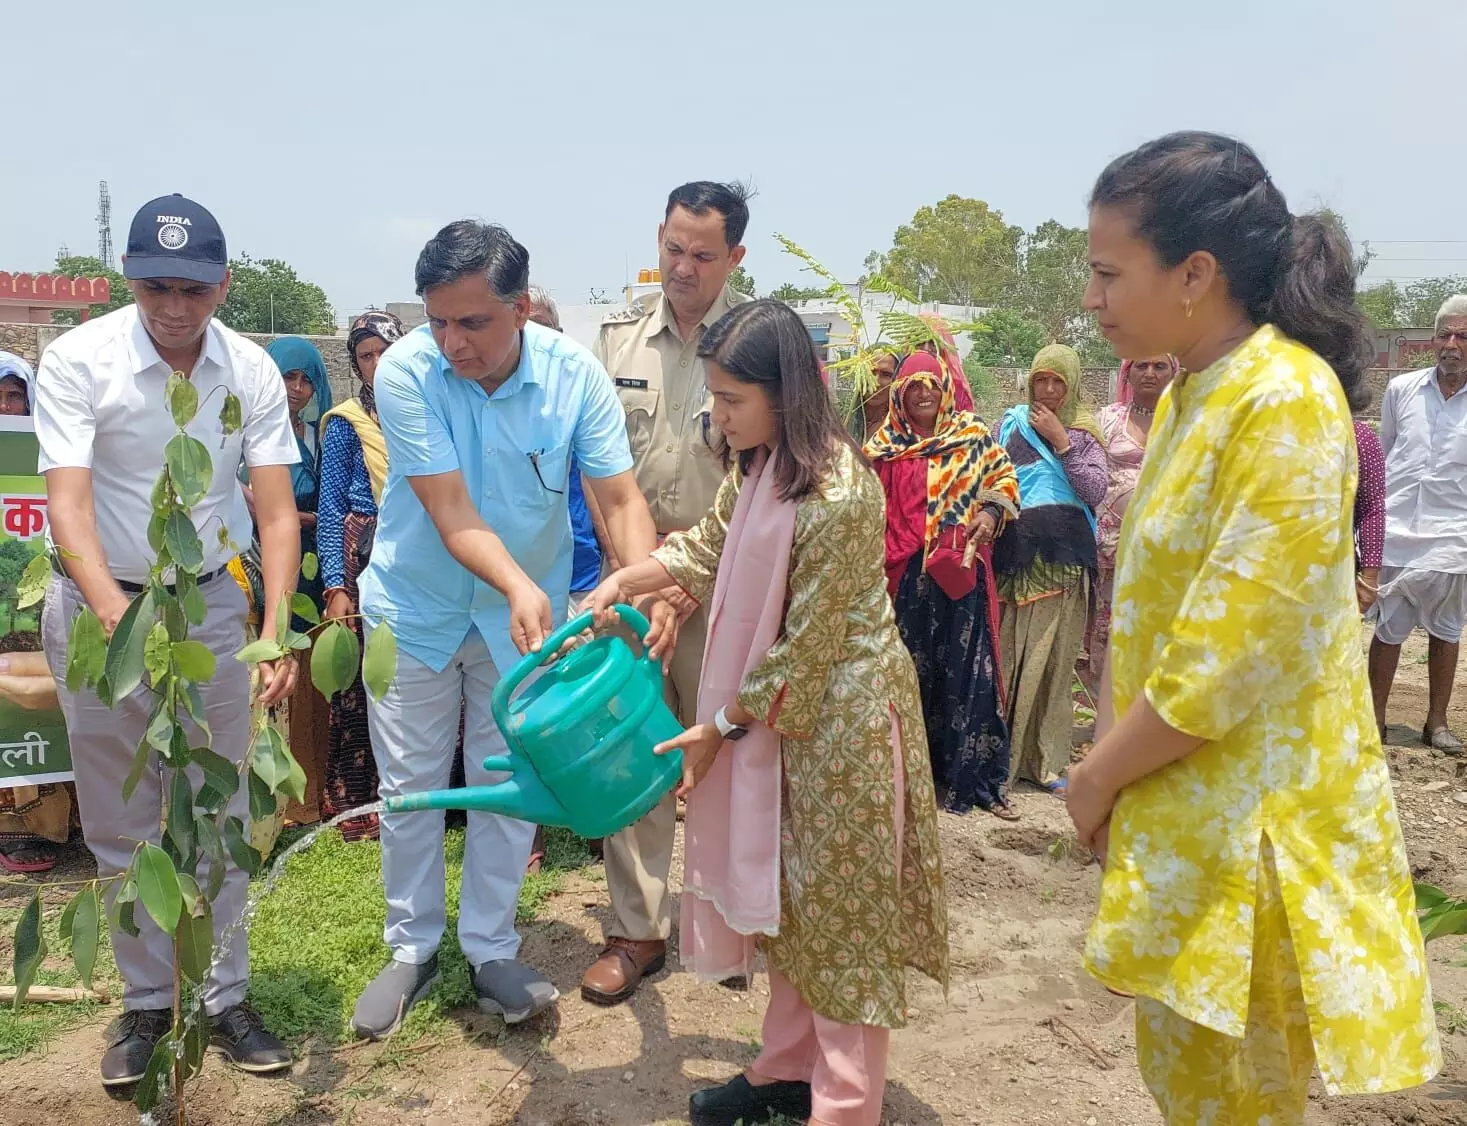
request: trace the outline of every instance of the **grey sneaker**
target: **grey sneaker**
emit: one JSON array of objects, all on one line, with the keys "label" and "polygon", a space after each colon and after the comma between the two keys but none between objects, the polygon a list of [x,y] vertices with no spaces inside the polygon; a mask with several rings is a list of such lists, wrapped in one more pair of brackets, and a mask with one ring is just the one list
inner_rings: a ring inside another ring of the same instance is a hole
[{"label": "grey sneaker", "polygon": [[473,982],[481,1011],[502,1016],[507,1024],[518,1024],[542,1011],[557,1001],[560,996],[555,986],[537,971],[513,959],[504,959],[485,963],[474,970]]},{"label": "grey sneaker", "polygon": [[359,1036],[372,1040],[379,1040],[389,1037],[398,1029],[412,1007],[420,1001],[439,980],[438,959],[436,953],[426,964],[417,965],[393,959],[374,979],[361,994],[354,1009],[352,1028]]}]

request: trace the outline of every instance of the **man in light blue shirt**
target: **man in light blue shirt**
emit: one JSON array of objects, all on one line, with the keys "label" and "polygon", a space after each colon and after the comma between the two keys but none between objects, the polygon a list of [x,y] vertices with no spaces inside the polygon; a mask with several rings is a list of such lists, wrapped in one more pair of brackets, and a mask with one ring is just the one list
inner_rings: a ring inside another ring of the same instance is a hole
[{"label": "man in light blue shirt", "polygon": [[[399,643],[396,677],[382,699],[369,702],[369,719],[383,797],[447,787],[462,704],[465,708],[464,758],[469,786],[497,781],[481,767],[486,757],[506,752],[488,706],[495,683],[566,616],[574,547],[567,505],[570,460],[574,457],[601,509],[619,559],[640,561],[655,547],[655,525],[634,477],[623,414],[608,374],[586,349],[529,320],[528,252],[502,228],[466,220],[445,226],[424,248],[414,272],[429,322],[392,345],[379,362],[374,386],[390,464],[369,566],[360,579],[362,611],[371,626],[387,622]],[[407,813],[381,817],[383,872],[388,909],[385,939],[393,959],[360,996],[352,1022],[357,1033],[374,1039],[390,1035],[438,977],[437,952],[446,921],[442,815]],[[516,1024],[551,1004],[559,996],[549,980],[516,960],[520,941],[513,924],[519,887],[530,853],[535,826],[496,814],[469,812],[458,934],[482,1007]]]}]

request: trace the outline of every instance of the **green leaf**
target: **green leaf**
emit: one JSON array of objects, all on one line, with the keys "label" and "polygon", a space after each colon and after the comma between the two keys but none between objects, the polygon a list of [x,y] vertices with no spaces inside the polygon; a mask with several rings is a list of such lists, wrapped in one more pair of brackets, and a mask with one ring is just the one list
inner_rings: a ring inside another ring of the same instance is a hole
[{"label": "green leaf", "polygon": [[319,558],[314,552],[306,552],[302,557],[300,571],[303,578],[310,582],[315,580],[319,572]]},{"label": "green leaf", "polygon": [[206,980],[212,957],[212,946],[213,932],[211,917],[208,905],[204,903],[202,916],[184,914],[180,919],[176,936],[178,947],[179,963],[185,977],[194,984],[201,984]]},{"label": "green leaf", "polygon": [[250,760],[251,769],[269,789],[273,795],[290,774],[289,756],[283,753],[284,741],[280,734],[273,727],[266,725],[259,733],[251,749]]},{"label": "green leaf", "polygon": [[291,769],[288,778],[281,784],[280,791],[295,802],[304,804],[306,800],[307,778],[303,768],[288,747],[286,747]]},{"label": "green leaf", "polygon": [[230,548],[232,543],[227,527],[221,525],[216,532],[216,543],[222,549]]},{"label": "green leaf", "polygon": [[[140,744],[122,787],[122,798],[124,806],[129,802],[140,781],[149,761],[152,749],[149,735],[145,734],[144,740]],[[166,715],[163,720],[168,721]]]},{"label": "green leaf", "polygon": [[199,403],[199,397],[197,389],[188,378],[175,370],[169,377],[165,392],[169,409],[175,424],[179,429],[184,429],[196,415]]},{"label": "green leaf", "polygon": [[180,599],[185,617],[192,626],[201,626],[207,615],[207,602],[202,592],[196,584],[189,586]]},{"label": "green leaf", "polygon": [[368,638],[362,668],[364,685],[374,700],[380,700],[389,688],[396,673],[397,651],[395,637],[388,625],[384,622],[371,629]]},{"label": "green leaf", "polygon": [[17,607],[23,609],[40,602],[46,593],[53,574],[53,567],[49,554],[43,551],[30,559],[23,571],[17,585]]},{"label": "green leaf", "polygon": [[196,833],[200,844],[200,848],[208,862],[208,880],[203,896],[211,902],[216,899],[221,888],[225,874],[225,847],[213,817],[205,814],[199,814],[196,818]]},{"label": "green leaf", "polygon": [[291,604],[294,614],[313,625],[317,625],[321,622],[318,608],[310,596],[303,593],[297,593],[292,596]]},{"label": "green leaf", "polygon": [[[165,592],[158,596],[161,616],[170,641],[182,641],[186,639],[189,625],[180,601],[173,593]],[[188,572],[177,572],[184,575]]]},{"label": "green leaf", "polygon": [[41,902],[38,890],[22,912],[13,937],[13,970],[16,989],[14,1008],[18,1011],[47,952],[41,925]]},{"label": "green leaf", "polygon": [[212,460],[206,447],[199,441],[185,434],[176,434],[165,446],[164,454],[169,473],[180,500],[185,507],[190,508],[199,502],[206,494],[212,479]]},{"label": "green leaf", "polygon": [[245,839],[243,823],[239,817],[230,817],[224,822],[223,833],[223,843],[235,865],[251,876],[256,875],[260,869],[262,861],[260,854]]},{"label": "green leaf", "polygon": [[277,813],[278,805],[273,792],[259,775],[252,771],[247,777],[249,812],[252,821],[256,822],[267,821]]},{"label": "green leaf", "polygon": [[[196,911],[200,902],[204,898],[197,882],[193,876],[185,872],[179,872],[178,877],[183,906],[183,916],[188,917]],[[194,828],[197,829],[197,821]]]},{"label": "green leaf", "polygon": [[173,643],[171,650],[172,663],[177,673],[188,680],[197,683],[207,682],[213,677],[216,667],[216,659],[214,653],[202,642],[185,640]]},{"label": "green leaf", "polygon": [[134,916],[138,892],[136,881],[132,876],[136,863],[135,855],[126,876],[112,904],[111,913],[117,928],[132,937],[137,937],[139,933]]},{"label": "green leaf", "polygon": [[99,618],[89,607],[84,607],[73,622],[68,645],[68,660],[66,683],[69,691],[76,692],[83,686],[94,687],[105,670],[107,643],[105,631]]},{"label": "green leaf", "polygon": [[70,944],[77,905],[82,893],[79,893],[70,900],[65,907],[58,923],[59,936],[63,942]]},{"label": "green leaf", "polygon": [[212,732],[206,720],[206,708],[197,684],[191,683],[180,684],[181,698],[188,716],[204,735],[212,745]]},{"label": "green leaf", "polygon": [[292,631],[287,635],[286,642],[286,648],[297,652],[309,649],[313,644],[312,639],[309,634],[305,634],[297,633]]},{"label": "green leaf", "polygon": [[1439,909],[1426,917],[1421,926],[1423,941],[1430,941],[1437,938],[1456,935],[1467,934],[1467,909],[1459,905],[1445,910]]},{"label": "green leaf", "polygon": [[241,400],[231,392],[226,392],[219,419],[224,436],[228,436],[238,431],[242,425],[242,413]]},{"label": "green leaf", "polygon": [[109,693],[103,700],[109,707],[128,696],[142,683],[146,640],[155,620],[155,600],[151,586],[134,598],[118,623],[108,644],[104,668]]},{"label": "green leaf", "polygon": [[275,638],[287,639],[290,632],[291,610],[291,596],[287,594],[282,596],[276,611],[276,623]]},{"label": "green leaf", "polygon": [[1418,882],[1414,886],[1416,904],[1418,911],[1430,910],[1447,901],[1449,897],[1440,889],[1432,885]]},{"label": "green leaf", "polygon": [[226,798],[232,796],[237,791],[239,783],[239,772],[235,765],[209,748],[197,747],[191,749],[191,756],[194,762],[203,772],[208,785]]},{"label": "green leaf", "polygon": [[139,900],[161,930],[170,935],[174,933],[180,917],[182,902],[176,871],[172,861],[164,851],[151,843],[144,843],[137,861],[137,880]]},{"label": "green leaf", "polygon": [[161,516],[166,515],[170,500],[170,478],[166,465],[160,471],[150,494],[150,506],[154,514]]},{"label": "green leaf", "polygon": [[84,987],[91,988],[99,941],[100,911],[96,886],[88,886],[77,895],[69,906],[75,908],[69,939],[73,960]]},{"label": "green leaf", "polygon": [[170,645],[167,626],[159,620],[150,629],[144,642],[144,668],[150,682],[155,686],[159,685],[167,674],[169,667],[169,653]]},{"label": "green leaf", "polygon": [[191,574],[197,574],[202,567],[204,559],[202,543],[188,514],[181,509],[173,511],[167,518],[164,528],[164,542],[170,556],[177,567]]},{"label": "green leaf", "polygon": [[201,1069],[210,1035],[209,1019],[200,1009],[194,1023],[185,1034],[185,1047],[184,1058],[186,1078],[191,1077]]},{"label": "green leaf", "polygon": [[236,659],[249,664],[280,659],[284,654],[284,650],[278,642],[273,639],[261,638],[247,645],[236,654]]},{"label": "green leaf", "polygon": [[133,1099],[134,1104],[141,1114],[149,1114],[161,1100],[168,1086],[169,1078],[175,1058],[173,1033],[170,1031],[158,1040],[146,1066],[144,1074],[135,1091]]},{"label": "green leaf", "polygon": [[196,855],[194,804],[194,794],[185,770],[174,768],[170,782],[167,831],[167,835],[177,851],[181,867],[185,870],[192,866]]},{"label": "green leaf", "polygon": [[355,633],[340,622],[332,622],[318,635],[311,658],[310,671],[315,689],[328,699],[352,685],[356,678],[360,654],[360,646]]},{"label": "green leaf", "polygon": [[163,512],[155,512],[149,519],[147,531],[147,537],[150,548],[156,553],[162,554],[166,551],[165,536],[167,517]]}]

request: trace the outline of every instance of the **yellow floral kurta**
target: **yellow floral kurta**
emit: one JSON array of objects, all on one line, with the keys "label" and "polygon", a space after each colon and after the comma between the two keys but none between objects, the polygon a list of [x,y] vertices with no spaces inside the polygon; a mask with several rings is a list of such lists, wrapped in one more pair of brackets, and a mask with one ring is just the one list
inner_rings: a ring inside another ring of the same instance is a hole
[{"label": "yellow floral kurta", "polygon": [[[781,636],[743,682],[738,703],[781,734],[784,788],[781,834],[781,916],[778,936],[764,941],[770,963],[790,980],[815,1012],[842,1023],[900,1027],[906,1022],[905,967],[911,966],[946,984],[948,967],[947,933],[933,785],[915,669],[896,627],[884,571],[885,495],[876,476],[843,445],[818,495],[798,503],[787,604]],[[710,598],[742,479],[735,469],[719,489],[713,510],[691,531],[670,535],[655,555],[681,587],[702,603]],[[901,728],[905,794],[895,794],[891,738],[893,709]],[[900,881],[893,830],[895,800],[905,802]]]},{"label": "yellow floral kurta", "polygon": [[1258,865],[1263,838],[1271,844],[1318,1065],[1331,1093],[1383,1092],[1423,1083],[1440,1068],[1440,1054],[1409,868],[1368,690],[1353,586],[1352,513],[1357,475],[1350,412],[1334,374],[1316,355],[1266,326],[1219,363],[1175,382],[1158,409],[1139,483],[1125,519],[1115,585],[1111,654],[1115,712],[1121,715],[1142,692],[1169,725],[1208,742],[1190,755],[1125,789],[1115,805],[1099,911],[1086,945],[1086,964],[1105,984],[1159,1001],[1192,1022],[1237,1038],[1247,1027]]}]

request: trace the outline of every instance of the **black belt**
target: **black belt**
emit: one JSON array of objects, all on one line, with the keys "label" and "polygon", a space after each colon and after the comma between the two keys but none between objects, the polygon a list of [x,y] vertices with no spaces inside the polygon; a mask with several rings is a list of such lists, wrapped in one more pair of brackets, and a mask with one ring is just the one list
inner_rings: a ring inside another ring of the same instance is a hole
[{"label": "black belt", "polygon": [[[148,588],[145,584],[139,584],[119,579],[115,580],[124,593],[138,595]],[[196,580],[196,584],[201,586],[225,574],[227,570],[227,565],[199,575]],[[59,575],[66,578],[71,578],[57,562],[53,559],[53,569]],[[165,589],[171,592],[175,591],[175,584],[166,584]]]}]

